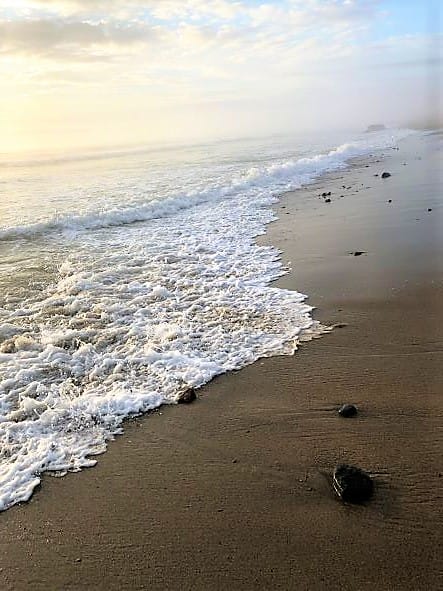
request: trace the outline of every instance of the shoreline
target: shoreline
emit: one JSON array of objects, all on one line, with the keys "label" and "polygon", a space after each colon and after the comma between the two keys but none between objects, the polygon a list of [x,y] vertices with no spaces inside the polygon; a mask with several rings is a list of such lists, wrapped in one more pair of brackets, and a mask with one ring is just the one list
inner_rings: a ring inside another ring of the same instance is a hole
[{"label": "shoreline", "polygon": [[[48,584],[66,589],[215,589],[234,588],[355,589],[399,589],[438,588],[438,552],[443,534],[441,458],[441,400],[443,347],[440,298],[442,294],[439,224],[442,212],[433,152],[426,153],[427,140],[402,140],[400,152],[392,151],[380,162],[378,157],[357,160],[349,169],[326,174],[311,185],[282,196],[275,208],[280,216],[257,241],[281,248],[283,264],[290,259],[294,270],[272,284],[309,294],[308,304],[316,306],[315,318],[325,324],[348,324],[299,349],[295,356],[265,358],[241,370],[219,376],[202,388],[200,400],[190,406],[168,407],[125,424],[125,436],[112,443],[95,468],[56,480],[46,476],[42,493],[37,492],[29,503],[14,507],[1,515],[6,535],[0,544],[2,568],[0,575],[3,589],[47,588]],[[376,498],[366,507],[350,507],[336,502],[328,480],[334,464],[343,458],[371,471],[376,481]],[[342,402],[355,402],[361,411],[356,420],[337,419],[336,408]],[[317,195],[326,190],[333,192],[329,205]],[[392,179],[375,178],[384,169],[393,171]],[[348,254],[357,250],[365,253],[357,258]]]}]

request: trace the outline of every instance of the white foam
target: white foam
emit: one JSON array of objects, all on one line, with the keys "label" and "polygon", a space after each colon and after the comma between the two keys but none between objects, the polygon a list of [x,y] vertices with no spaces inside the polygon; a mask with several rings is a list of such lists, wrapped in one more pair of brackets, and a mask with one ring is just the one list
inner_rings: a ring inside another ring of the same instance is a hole
[{"label": "white foam", "polygon": [[[76,250],[61,266],[58,281],[36,300],[22,302],[22,307],[3,308],[0,323],[0,361],[1,365],[0,400],[0,510],[28,499],[45,471],[75,471],[95,464],[93,456],[106,450],[106,442],[121,430],[122,421],[128,416],[176,402],[182,390],[203,385],[218,374],[243,367],[261,357],[294,353],[299,343],[318,335],[324,330],[311,318],[311,310],[302,294],[269,286],[269,282],[284,274],[277,249],[257,245],[254,240],[274,217],[270,207],[282,190],[297,187],[325,171],[343,167],[349,157],[375,150],[373,144],[345,145],[325,155],[251,169],[229,184],[169,199],[167,203],[151,202],[143,208],[114,210],[88,216],[51,220],[44,231],[61,230],[67,226],[84,230],[150,219],[151,223],[135,225],[99,237],[92,234],[84,247]],[[3,230],[3,238],[21,233],[30,235],[42,226]]]}]

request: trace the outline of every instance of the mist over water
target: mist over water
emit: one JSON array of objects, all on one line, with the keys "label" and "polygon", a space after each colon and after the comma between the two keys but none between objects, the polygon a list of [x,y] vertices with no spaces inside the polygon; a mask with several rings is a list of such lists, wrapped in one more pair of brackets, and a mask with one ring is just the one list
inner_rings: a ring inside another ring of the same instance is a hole
[{"label": "mist over water", "polygon": [[218,374],[242,367],[264,356],[294,353],[300,341],[321,335],[323,328],[313,321],[304,294],[270,287],[270,282],[284,273],[276,248],[259,246],[253,241],[274,218],[271,207],[281,192],[305,185],[326,171],[344,168],[349,158],[391,146],[409,132],[392,130],[350,138],[349,134],[225,142],[175,149],[131,151],[124,153],[13,162],[3,158],[0,204],[0,510],[30,497],[43,472],[76,470],[96,463],[91,457],[106,450],[106,441],[120,431],[125,417],[174,402],[186,388],[201,386]]}]

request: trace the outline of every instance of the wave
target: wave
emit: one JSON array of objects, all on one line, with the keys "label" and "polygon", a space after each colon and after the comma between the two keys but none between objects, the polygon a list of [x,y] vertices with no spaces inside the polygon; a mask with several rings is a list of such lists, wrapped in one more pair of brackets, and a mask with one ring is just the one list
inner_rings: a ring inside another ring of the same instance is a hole
[{"label": "wave", "polygon": [[170,216],[181,210],[190,208],[205,202],[235,197],[240,192],[255,192],[259,190],[267,190],[276,193],[301,187],[326,172],[343,168],[351,158],[365,155],[373,151],[393,147],[398,140],[412,133],[412,130],[397,130],[393,132],[380,132],[375,139],[343,144],[325,154],[319,154],[312,157],[295,160],[290,159],[283,162],[261,167],[253,167],[224,184],[212,184],[198,191],[183,192],[170,197],[154,199],[135,206],[124,206],[101,210],[93,210],[78,214],[72,213],[55,215],[53,218],[30,224],[0,228],[0,241],[7,241],[19,238],[32,238],[54,232],[74,232],[126,225]]}]

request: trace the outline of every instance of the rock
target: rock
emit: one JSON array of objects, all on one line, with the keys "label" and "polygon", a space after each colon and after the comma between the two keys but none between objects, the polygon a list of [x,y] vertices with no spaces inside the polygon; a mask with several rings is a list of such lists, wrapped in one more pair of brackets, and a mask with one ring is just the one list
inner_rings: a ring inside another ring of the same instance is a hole
[{"label": "rock", "polygon": [[432,211],[432,208],[428,208],[427,211],[430,212]]},{"label": "rock", "polygon": [[384,124],[371,124],[373,125],[369,125],[366,131],[366,133],[381,131],[386,129],[386,128]]},{"label": "rock", "polygon": [[373,175],[375,176],[373,177],[377,177],[380,175],[377,173]]},{"label": "rock", "polygon": [[358,411],[356,406],[352,404],[343,404],[338,411],[338,414],[343,417],[347,418],[352,417],[357,415]]},{"label": "rock", "polygon": [[388,203],[392,203],[392,199],[390,199],[389,198]]},{"label": "rock", "polygon": [[373,482],[369,475],[359,468],[345,464],[340,464],[335,469],[333,475],[333,488],[340,499],[345,502],[354,503],[361,503],[366,501],[373,495]]},{"label": "rock", "polygon": [[356,251],[352,253],[351,254],[356,257],[365,254],[365,251]]},{"label": "rock", "polygon": [[381,178],[386,179],[384,178],[389,178],[391,175],[391,173],[387,172],[383,172],[381,176]]},{"label": "rock", "polygon": [[179,404],[187,404],[192,402],[196,400],[197,396],[195,391],[192,387],[186,391],[180,394],[178,401]]},{"label": "rock", "polygon": [[330,203],[331,201],[331,199],[330,198],[326,198],[325,201],[325,203]]}]

